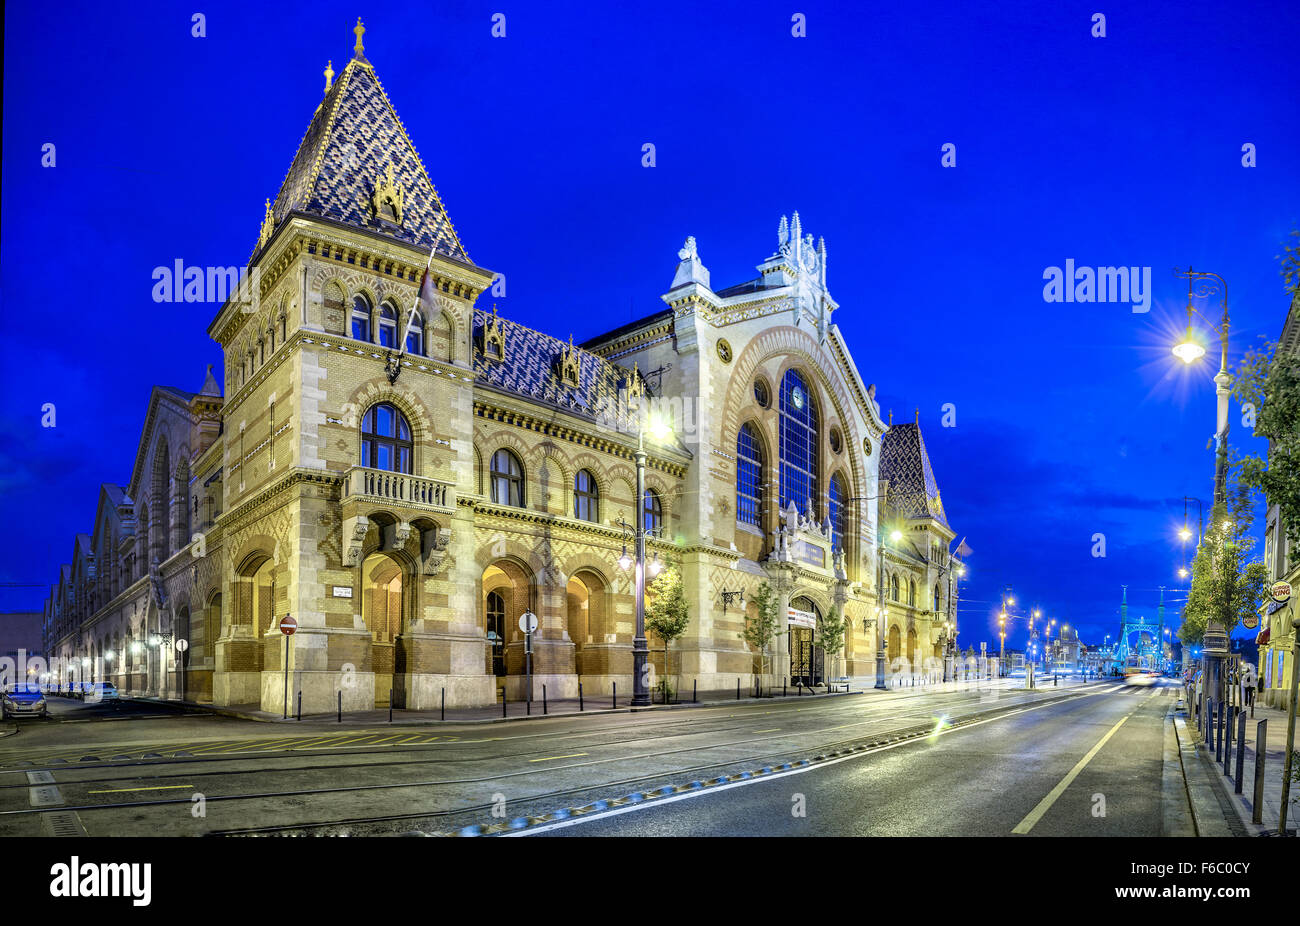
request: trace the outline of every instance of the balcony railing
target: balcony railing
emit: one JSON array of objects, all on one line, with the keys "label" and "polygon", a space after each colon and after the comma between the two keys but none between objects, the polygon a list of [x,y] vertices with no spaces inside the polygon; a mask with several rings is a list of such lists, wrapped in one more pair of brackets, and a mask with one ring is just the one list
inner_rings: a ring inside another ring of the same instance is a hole
[{"label": "balcony railing", "polygon": [[346,497],[362,497],[401,506],[445,510],[453,510],[455,505],[454,484],[443,481],[401,473],[362,467],[353,467],[348,471],[345,486]]}]

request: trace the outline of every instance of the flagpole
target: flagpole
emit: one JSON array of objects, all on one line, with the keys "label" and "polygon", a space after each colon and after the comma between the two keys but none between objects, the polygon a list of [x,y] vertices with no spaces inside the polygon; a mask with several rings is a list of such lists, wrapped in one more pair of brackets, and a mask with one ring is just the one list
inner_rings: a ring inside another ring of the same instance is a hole
[{"label": "flagpole", "polygon": [[434,253],[434,249],[431,249],[425,271],[419,282],[413,305],[408,314],[408,319],[402,336],[398,354],[399,360],[404,354],[406,345],[419,304],[424,284],[431,270]]}]

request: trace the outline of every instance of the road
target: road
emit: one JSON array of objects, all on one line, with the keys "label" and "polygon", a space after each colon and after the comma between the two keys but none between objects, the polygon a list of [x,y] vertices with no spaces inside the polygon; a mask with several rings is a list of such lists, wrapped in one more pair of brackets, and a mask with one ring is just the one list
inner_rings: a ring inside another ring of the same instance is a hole
[{"label": "road", "polygon": [[1171,682],[1149,690],[1078,683],[1028,692],[1004,687],[900,690],[656,711],[542,718],[491,724],[352,727],[326,723],[268,724],[208,715],[177,716],[153,707],[95,708],[55,704],[64,722],[23,722],[19,735],[0,740],[0,834],[171,835],[281,833],[562,835],[1009,835],[1018,828],[1031,835],[1160,835],[1167,827],[1169,797],[1162,786],[1167,718],[1178,691]]}]

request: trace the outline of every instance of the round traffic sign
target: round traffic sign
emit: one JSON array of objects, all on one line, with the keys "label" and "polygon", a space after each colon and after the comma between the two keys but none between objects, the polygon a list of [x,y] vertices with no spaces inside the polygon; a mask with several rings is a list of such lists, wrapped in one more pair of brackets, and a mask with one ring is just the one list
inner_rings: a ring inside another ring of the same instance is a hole
[{"label": "round traffic sign", "polygon": [[189,647],[188,641],[184,639],[177,639],[174,644],[174,648],[181,652],[185,652]]},{"label": "round traffic sign", "polygon": [[281,621],[279,627],[281,632],[286,635],[291,635],[297,630],[297,623],[295,619],[287,615]]},{"label": "round traffic sign", "polygon": [[1286,602],[1291,596],[1292,592],[1291,583],[1283,581],[1278,581],[1271,586],[1271,596],[1274,601],[1281,602]]},{"label": "round traffic sign", "polygon": [[526,611],[519,617],[519,626],[522,632],[526,634],[530,634],[536,631],[538,624],[538,620],[536,615],[530,611]]}]

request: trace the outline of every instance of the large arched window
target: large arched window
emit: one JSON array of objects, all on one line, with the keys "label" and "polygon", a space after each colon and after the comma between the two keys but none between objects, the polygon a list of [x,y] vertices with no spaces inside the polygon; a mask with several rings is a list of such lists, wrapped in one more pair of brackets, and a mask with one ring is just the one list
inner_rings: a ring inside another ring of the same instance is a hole
[{"label": "large arched window", "polygon": [[663,518],[661,501],[659,496],[654,490],[646,488],[644,497],[643,520],[644,528],[647,532],[657,532],[661,530],[663,525]]},{"label": "large arched window", "polygon": [[911,608],[916,606],[916,585],[914,580],[909,580],[908,593],[908,604]]},{"label": "large arched window", "polygon": [[391,304],[385,303],[380,308],[378,327],[378,340],[379,346],[387,348],[397,348],[397,311]]},{"label": "large arched window", "polygon": [[584,469],[579,471],[575,479],[574,494],[574,514],[577,519],[586,521],[595,522],[598,518],[598,488],[594,477],[588,470]]},{"label": "large arched window", "polygon": [[787,371],[782,381],[780,403],[780,503],[783,510],[793,501],[797,511],[816,518],[818,504],[818,420],[816,406],[806,381],[800,373],[793,369]]},{"label": "large arched window", "polygon": [[900,600],[900,584],[897,575],[896,575],[891,578],[891,593],[892,600],[896,601],[896,602]]},{"label": "large arched window", "polygon": [[745,424],[740,429],[737,442],[737,500],[736,505],[737,521],[761,527],[762,504],[763,500],[762,477],[763,460],[761,447],[751,425]]},{"label": "large arched window", "polygon": [[372,340],[371,329],[371,308],[369,303],[363,295],[357,295],[354,300],[351,316],[351,329],[353,338],[359,340],[368,342]]},{"label": "large arched window", "polygon": [[494,503],[516,507],[523,507],[524,500],[522,467],[517,457],[510,450],[500,449],[493,454],[490,463],[490,475],[491,499]]},{"label": "large arched window", "polygon": [[405,349],[407,353],[420,356],[424,356],[424,318],[417,308],[408,324]]},{"label": "large arched window", "polygon": [[842,478],[837,474],[832,477],[828,486],[828,504],[832,538],[832,549],[836,551],[843,549],[843,539],[845,524],[845,508],[847,497]]},{"label": "large arched window", "polygon": [[403,415],[394,405],[383,403],[372,407],[364,414],[362,425],[362,466],[377,469],[406,473],[412,473],[412,439],[410,427]]},{"label": "large arched window", "polygon": [[940,586],[937,582],[934,588],[934,610],[937,614],[941,609],[941,593]]}]

